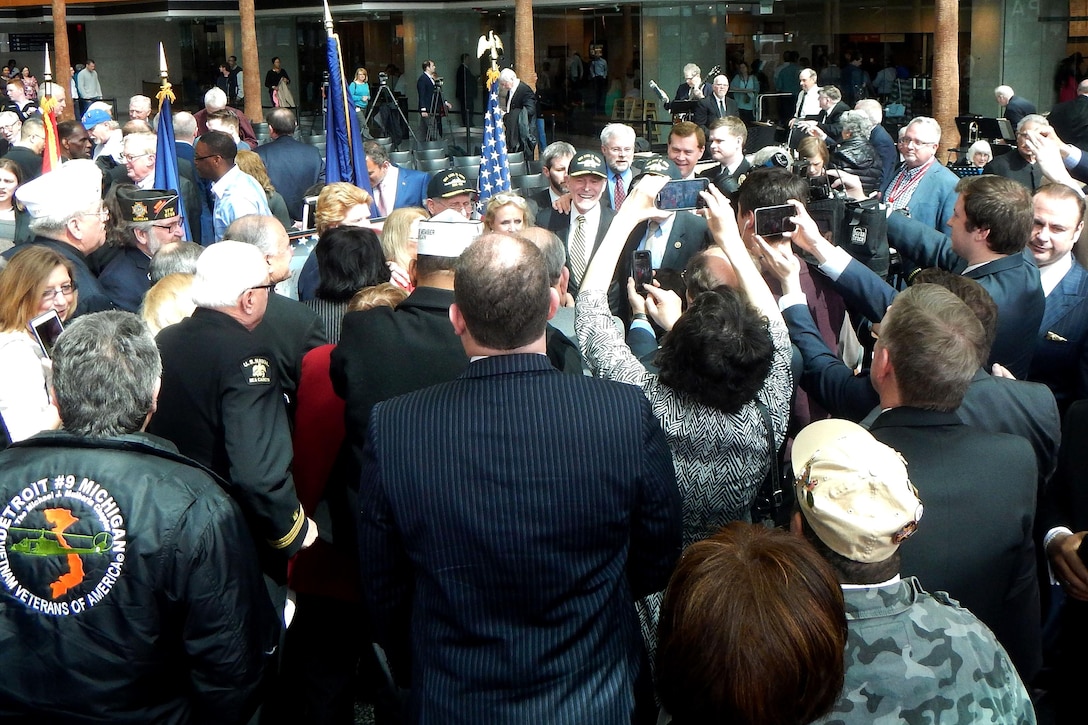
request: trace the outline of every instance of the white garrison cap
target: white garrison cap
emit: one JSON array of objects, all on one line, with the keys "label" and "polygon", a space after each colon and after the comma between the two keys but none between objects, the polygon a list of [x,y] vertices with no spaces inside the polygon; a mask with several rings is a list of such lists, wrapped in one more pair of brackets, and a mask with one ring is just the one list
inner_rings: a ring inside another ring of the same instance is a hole
[{"label": "white garrison cap", "polygon": [[93,161],[84,159],[70,161],[55,169],[19,187],[15,196],[26,208],[31,217],[63,217],[93,208],[102,198],[102,172]]},{"label": "white garrison cap", "polygon": [[456,210],[446,209],[428,220],[420,220],[418,227],[418,235],[417,254],[426,256],[457,257],[479,236],[483,233],[483,222],[468,220]]}]

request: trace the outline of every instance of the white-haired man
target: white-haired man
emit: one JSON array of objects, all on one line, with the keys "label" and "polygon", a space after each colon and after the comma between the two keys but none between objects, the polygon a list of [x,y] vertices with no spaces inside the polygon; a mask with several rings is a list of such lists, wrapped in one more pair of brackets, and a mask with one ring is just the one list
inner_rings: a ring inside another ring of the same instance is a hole
[{"label": "white-haired man", "polygon": [[605,126],[601,133],[601,153],[607,165],[607,180],[604,203],[613,210],[619,210],[629,191],[633,180],[633,174],[631,166],[634,156],[636,133],[632,127],[618,123],[612,123]]},{"label": "white-haired man", "polygon": [[58,168],[22,186],[16,191],[16,199],[24,205],[31,217],[30,230],[36,236],[26,245],[17,245],[3,254],[7,259],[33,243],[49,247],[69,260],[74,270],[74,282],[79,294],[79,302],[75,315],[113,309],[114,305],[89,266],[87,257],[104,244],[106,237],[105,225],[110,216],[101,199],[102,172],[91,160],[72,160]]},{"label": "white-haired man", "polygon": [[143,95],[135,95],[130,98],[128,109],[129,120],[143,120],[150,124],[151,110],[151,99]]},{"label": "white-haired man", "polygon": [[1026,99],[1015,95],[1013,88],[1007,85],[1001,85],[994,89],[995,97],[999,105],[1004,108],[1004,117],[1015,129],[1026,115],[1037,114],[1036,106]]},{"label": "white-haired man", "polygon": [[173,442],[183,454],[206,466],[233,483],[232,494],[248,517],[258,548],[263,549],[268,574],[285,575],[287,559],[316,538],[316,524],[307,519],[297,499],[291,474],[291,435],[276,367],[269,352],[252,333],[264,317],[272,287],[266,258],[254,245],[225,240],[207,248],[199,258],[191,296],[197,307],[192,316],[161,331],[157,339],[163,359],[162,385],[157,412],[147,430]]},{"label": "white-haired man", "polygon": [[[156,183],[155,170],[157,155],[157,135],[150,133],[132,133],[123,137],[121,157],[123,164],[110,173],[110,183],[131,183],[144,190],[162,188],[161,183]],[[183,214],[188,218],[190,230],[193,236],[192,241],[200,242],[202,238],[200,229],[203,207],[200,192],[192,179],[194,172],[191,163],[179,158],[179,189],[184,206]]]},{"label": "white-haired man", "polygon": [[951,228],[948,224],[958,197],[956,190],[958,179],[955,174],[937,160],[935,156],[941,137],[941,128],[937,121],[931,117],[918,116],[911,120],[903,130],[898,146],[903,161],[891,179],[882,186],[881,191],[886,202],[895,210],[909,210],[909,216],[947,235],[951,235]]},{"label": "white-haired man", "polygon": [[506,67],[500,74],[499,80],[500,86],[506,93],[506,104],[504,110],[504,123],[507,140],[507,150],[511,152],[522,151],[530,155],[536,147],[535,129],[537,112],[537,100],[535,91],[524,82],[518,78],[514,70]]},{"label": "white-haired man", "polygon": [[250,120],[241,110],[227,105],[226,95],[220,88],[212,88],[204,94],[204,108],[193,114],[197,124],[197,135],[203,135],[208,131],[207,120],[208,114],[225,109],[233,112],[239,123],[239,133],[241,140],[248,144],[251,150],[256,150],[258,142]]}]

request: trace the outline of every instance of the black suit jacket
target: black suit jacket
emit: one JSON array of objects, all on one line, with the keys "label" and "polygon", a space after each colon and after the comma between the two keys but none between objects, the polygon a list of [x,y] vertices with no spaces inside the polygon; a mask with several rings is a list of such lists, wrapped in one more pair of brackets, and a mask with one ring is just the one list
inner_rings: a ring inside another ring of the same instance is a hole
[{"label": "black suit jacket", "polygon": [[[549,206],[541,211],[536,220],[537,225],[553,232],[560,238],[566,250],[572,215],[575,211],[572,206],[572,213],[561,214]],[[603,194],[600,204],[601,214],[596,236],[593,242],[592,253],[596,253],[616,213],[605,204]],[[573,279],[567,288],[573,296],[577,297],[578,286]],[[569,248],[567,262],[569,268]]]},{"label": "black suit jacket", "polygon": [[559,725],[629,725],[644,651],[633,599],[663,589],[680,552],[680,500],[666,439],[642,391],[635,387],[556,372],[541,355],[493,356],[471,363],[458,379],[382,403],[372,410],[360,486],[360,544],[363,584],[376,632],[401,682],[410,678],[409,719],[414,722],[477,723],[547,722]]},{"label": "black suit jacket", "polygon": [[1048,118],[1057,135],[1064,141],[1074,145],[1083,150],[1088,150],[1088,96],[1078,95],[1075,99],[1057,104],[1052,109]]},{"label": "black suit jacket", "polygon": [[[1061,432],[1058,411],[1053,395],[1044,385],[994,376],[979,368],[969,385],[957,414],[965,423],[988,431],[1017,435],[1028,441],[1035,453],[1040,491],[1046,485],[1056,465]],[[871,383],[868,368],[856,375],[824,341],[814,323],[810,311],[803,305],[793,305],[782,311],[791,339],[801,356],[803,368],[798,378],[800,387],[833,417],[843,418],[867,425],[880,414],[879,397]]]},{"label": "black suit jacket", "polygon": [[901,407],[885,411],[872,423],[872,436],[898,451],[906,461],[911,482],[916,486],[925,509],[916,534],[901,545],[902,574],[917,576],[927,590],[947,592],[988,625],[1009,654],[1024,681],[1030,682],[1041,665],[1040,609],[1033,532],[1036,503],[1036,461],[1028,443],[1017,436],[985,432],[966,425],[954,414]]},{"label": "black suit jacket", "polygon": [[[714,243],[706,222],[703,217],[682,211],[675,213],[666,248],[658,269],[675,270],[681,272],[685,270],[691,257]],[[648,222],[640,222],[633,230],[629,237],[623,262],[625,266],[624,280],[633,273],[630,252],[637,249],[647,230]]]},{"label": "black suit jacket", "polygon": [[707,178],[721,190],[730,178],[739,188],[740,178],[750,172],[751,166],[747,159],[744,159],[733,174],[728,174],[725,169],[720,164],[706,169],[696,175],[699,177]]},{"label": "black suit jacket", "polygon": [[448,318],[449,308],[453,301],[453,291],[429,287],[418,287],[396,308],[380,307],[365,311],[349,313],[344,317],[340,341],[331,356],[330,374],[335,392],[345,401],[346,444],[350,444],[357,460],[361,460],[368,422],[374,404],[395,396],[454,379],[463,371],[469,360]]},{"label": "black suit jacket", "polygon": [[323,325],[313,310],[297,301],[272,292],[269,298],[264,318],[253,331],[254,337],[273,355],[278,379],[285,394],[293,403],[301,374],[302,359],[310,350],[327,342]]},{"label": "black suit jacket", "polygon": [[317,147],[302,143],[289,136],[281,136],[257,148],[256,152],[263,161],[272,184],[283,198],[292,220],[298,221],[302,219],[303,198],[307,189],[324,179],[324,162]]},{"label": "black suit jacket", "polygon": [[1071,402],[1088,397],[1088,272],[1075,260],[1073,266],[1046,298],[1044,313],[1029,378],[1047,385],[1054,393],[1063,412]]},{"label": "black suit jacket", "polygon": [[1019,152],[1013,150],[995,158],[984,166],[983,173],[996,175],[1008,178],[1016,181],[1033,192],[1045,183],[1042,171],[1038,163],[1028,163]]},{"label": "black suit jacket", "polygon": [[841,115],[851,108],[840,100],[829,110],[822,110],[817,118],[817,122],[818,126],[836,141],[841,140],[841,135],[842,127],[840,121]]},{"label": "black suit jacket", "polygon": [[1007,119],[1015,130],[1018,124],[1026,115],[1035,114],[1037,110],[1034,104],[1024,98],[1014,95],[1009,100],[1004,113],[1004,118]]},{"label": "black suit jacket", "polygon": [[[699,101],[695,108],[693,115],[693,122],[705,128],[706,129],[713,120],[723,117],[719,112],[717,98],[712,95],[705,97]],[[724,100],[725,108],[725,116],[739,116],[738,106],[735,100],[727,96]]]}]

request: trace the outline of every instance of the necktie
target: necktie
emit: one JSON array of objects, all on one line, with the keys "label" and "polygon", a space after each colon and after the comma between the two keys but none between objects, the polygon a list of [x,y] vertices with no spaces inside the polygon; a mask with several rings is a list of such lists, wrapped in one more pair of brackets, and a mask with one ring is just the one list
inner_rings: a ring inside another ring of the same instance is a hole
[{"label": "necktie", "polygon": [[724,102],[721,100],[718,101],[719,118],[723,117],[727,114],[725,114]]},{"label": "necktie", "polygon": [[656,268],[660,265],[660,257],[658,249],[661,233],[660,223],[652,220],[648,222],[646,237],[645,249],[651,252],[651,265]]},{"label": "necktie", "polygon": [[620,174],[615,174],[614,177],[615,190],[614,199],[615,203],[613,208],[618,211],[626,198],[626,193],[623,181]]},{"label": "necktie", "polygon": [[376,196],[376,204],[378,212],[381,217],[385,217],[388,215],[386,209],[382,191],[382,185],[380,184],[375,188]]},{"label": "necktie", "polygon": [[587,267],[585,233],[584,227],[586,219],[584,215],[577,215],[575,221],[575,228],[573,234],[569,252],[571,277],[572,276],[576,283],[580,283]]}]

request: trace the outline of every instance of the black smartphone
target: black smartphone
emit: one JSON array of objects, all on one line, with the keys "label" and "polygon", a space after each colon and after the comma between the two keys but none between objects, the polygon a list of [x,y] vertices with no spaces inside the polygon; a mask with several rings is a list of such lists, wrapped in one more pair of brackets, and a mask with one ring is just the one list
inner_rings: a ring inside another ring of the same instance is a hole
[{"label": "black smartphone", "polygon": [[646,294],[646,286],[652,284],[653,276],[651,253],[649,250],[635,250],[632,254],[632,258],[633,278],[635,282],[636,292],[640,294]]},{"label": "black smartphone", "polygon": [[671,211],[696,209],[705,206],[699,194],[709,188],[709,179],[698,177],[693,179],[669,181],[658,194],[655,200],[655,205],[658,209]]},{"label": "black smartphone", "polygon": [[63,325],[56,310],[50,310],[35,317],[30,321],[29,325],[33,334],[44,354],[49,357],[56,341],[63,329]]},{"label": "black smartphone", "polygon": [[789,219],[797,214],[794,207],[789,204],[773,206],[757,208],[754,212],[755,218],[755,233],[765,239],[781,237],[784,232],[795,230],[795,224]]}]

